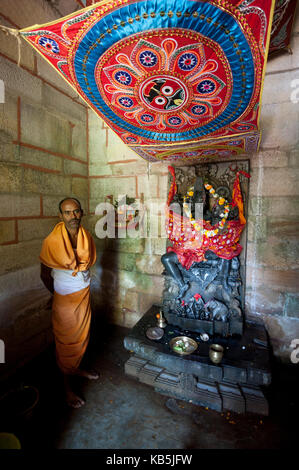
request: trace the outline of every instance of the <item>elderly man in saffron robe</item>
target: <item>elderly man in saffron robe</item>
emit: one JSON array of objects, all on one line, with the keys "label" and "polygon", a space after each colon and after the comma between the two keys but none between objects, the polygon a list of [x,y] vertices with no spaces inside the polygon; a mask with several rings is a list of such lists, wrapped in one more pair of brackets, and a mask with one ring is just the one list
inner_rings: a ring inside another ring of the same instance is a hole
[{"label": "elderly man in saffron robe", "polygon": [[89,338],[91,316],[90,293],[90,277],[89,268],[96,262],[96,250],[94,241],[88,231],[81,226],[81,220],[83,213],[80,202],[73,198],[66,198],[59,203],[59,216],[61,220],[43,242],[40,255],[41,267],[41,279],[50,292],[54,294],[52,308],[52,322],[56,348],[56,358],[58,366],[63,373],[67,404],[72,407],[79,408],[84,404],[84,400],[74,393],[70,384],[70,376],[77,375],[93,380],[100,376],[96,373],[85,371],[79,368],[82,359],[88,344]]}]

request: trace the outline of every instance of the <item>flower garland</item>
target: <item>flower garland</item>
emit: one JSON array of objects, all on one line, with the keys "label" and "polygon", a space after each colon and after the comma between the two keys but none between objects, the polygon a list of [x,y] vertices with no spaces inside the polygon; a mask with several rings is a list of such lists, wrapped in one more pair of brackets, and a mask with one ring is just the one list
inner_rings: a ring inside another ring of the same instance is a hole
[{"label": "flower garland", "polygon": [[[224,198],[219,196],[216,192],[212,185],[205,183],[204,185],[205,187],[215,199],[218,199],[218,204],[224,207],[223,211],[220,215],[222,218],[218,224],[218,228],[213,230],[201,229],[200,225],[196,221],[192,216],[191,212],[186,201],[187,196],[184,196],[184,200],[183,205],[185,211],[191,223],[196,231],[201,231],[202,234],[210,238],[216,236],[219,232],[219,231],[223,229],[230,210],[228,201]],[[191,197],[194,195],[194,187],[191,187],[187,194]]]}]

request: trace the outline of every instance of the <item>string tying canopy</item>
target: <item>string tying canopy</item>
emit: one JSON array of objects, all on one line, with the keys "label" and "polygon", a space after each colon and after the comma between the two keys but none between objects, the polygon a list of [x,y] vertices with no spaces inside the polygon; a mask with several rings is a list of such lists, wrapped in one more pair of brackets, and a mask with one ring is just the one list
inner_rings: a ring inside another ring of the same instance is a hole
[{"label": "string tying canopy", "polygon": [[20,32],[16,29],[11,28],[1,25],[0,26],[0,30],[4,32],[6,35],[10,35],[9,34],[13,36],[17,39],[18,45],[18,66],[20,66],[21,58],[21,37]]}]

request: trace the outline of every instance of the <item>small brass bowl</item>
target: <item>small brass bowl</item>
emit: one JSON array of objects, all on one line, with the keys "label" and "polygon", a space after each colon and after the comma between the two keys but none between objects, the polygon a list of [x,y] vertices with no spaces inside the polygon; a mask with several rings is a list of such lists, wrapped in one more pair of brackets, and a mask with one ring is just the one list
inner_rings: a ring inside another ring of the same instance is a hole
[{"label": "small brass bowl", "polygon": [[220,363],[223,357],[224,349],[221,345],[217,344],[212,344],[209,349],[209,355],[210,359],[213,363],[218,364]]},{"label": "small brass bowl", "polygon": [[197,349],[198,345],[196,341],[189,337],[185,336],[180,336],[172,339],[169,343],[170,348],[176,353],[182,355],[188,355],[192,353]]}]

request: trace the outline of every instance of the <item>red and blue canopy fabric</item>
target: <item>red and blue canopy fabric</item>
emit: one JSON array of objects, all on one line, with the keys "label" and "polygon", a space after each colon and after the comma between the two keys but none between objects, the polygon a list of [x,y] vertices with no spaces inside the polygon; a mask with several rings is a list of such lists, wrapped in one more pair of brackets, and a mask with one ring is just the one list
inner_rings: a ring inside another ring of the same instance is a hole
[{"label": "red and blue canopy fabric", "polygon": [[260,140],[259,119],[262,87],[267,57],[274,5],[274,0],[212,0],[208,1],[192,0],[145,0],[117,0],[113,1],[102,1],[54,22],[25,29],[20,33],[68,82],[121,139],[141,156],[150,161],[197,161],[218,156],[228,159],[235,154],[256,151]]},{"label": "red and blue canopy fabric", "polygon": [[270,39],[269,54],[271,54],[274,52],[289,48],[292,29],[293,24],[296,10],[297,0],[276,0],[275,5],[273,20]]}]

